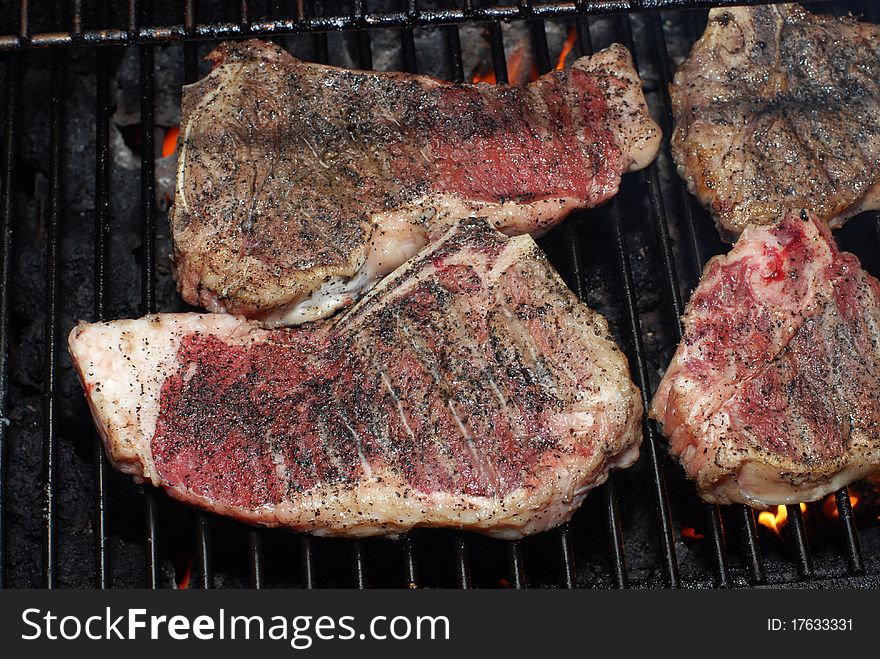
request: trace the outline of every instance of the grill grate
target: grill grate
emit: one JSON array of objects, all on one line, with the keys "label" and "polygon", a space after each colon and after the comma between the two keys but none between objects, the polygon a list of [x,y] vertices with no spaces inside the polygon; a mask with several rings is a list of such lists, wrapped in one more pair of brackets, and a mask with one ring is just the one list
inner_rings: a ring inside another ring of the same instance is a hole
[{"label": "grill grate", "polygon": [[[638,44],[655,66],[664,113],[658,119],[666,137],[671,133],[671,113],[667,88],[673,72],[660,10],[757,3],[725,0],[605,0],[538,4],[525,0],[514,6],[476,7],[468,0],[458,8],[421,10],[415,0],[408,0],[405,11],[369,13],[366,0],[354,0],[352,14],[330,17],[307,15],[303,2],[297,2],[295,18],[283,18],[278,3],[270,3],[268,20],[253,21],[248,0],[239,2],[237,22],[198,23],[194,0],[183,0],[183,24],[153,27],[152,2],[129,0],[126,29],[83,29],[82,3],[73,3],[73,16],[64,21],[65,2],[55,2],[55,31],[31,34],[29,2],[21,0],[15,30],[0,36],[0,48],[6,67],[0,246],[0,428],[0,588],[7,582],[9,440],[10,291],[15,215],[16,161],[22,80],[21,50],[52,46],[49,142],[49,165],[43,394],[43,586],[51,588],[59,584],[58,525],[58,389],[60,332],[59,251],[64,229],[62,183],[66,56],[63,47],[100,46],[95,62],[95,117],[94,320],[108,319],[111,214],[110,191],[111,47],[130,46],[139,49],[140,120],[141,312],[157,311],[157,240],[154,153],[156,44],[183,39],[184,78],[187,83],[198,79],[198,41],[250,36],[281,39],[286,35],[311,32],[316,60],[329,61],[328,30],[352,30],[356,35],[356,62],[360,68],[373,68],[372,29],[392,28],[398,32],[403,70],[418,72],[415,28],[438,26],[444,36],[451,80],[465,80],[460,25],[486,23],[496,81],[509,81],[502,21],[526,21],[537,72],[552,70],[544,18],[565,18],[575,26],[579,54],[591,53],[590,17],[616,13],[614,35],[636,54],[631,15],[640,11],[647,27],[647,42]],[[679,212],[669,217],[661,180],[672,170],[668,158],[631,177],[632,193],[648,200],[651,226],[659,249],[660,272],[667,303],[663,308],[678,339],[683,308],[682,283],[692,289],[707,257],[699,226],[706,221],[677,176],[670,175]],[[779,583],[768,574],[752,509],[739,505],[726,512],[716,506],[703,506],[715,587]],[[652,389],[621,191],[602,211],[612,231],[627,355],[647,409]],[[664,449],[653,421],[644,420],[644,452],[657,526],[658,568],[665,586],[679,587],[687,583],[680,566]],[[95,473],[93,515],[95,586],[105,588],[112,584],[109,527],[114,506],[108,495],[108,464],[97,434],[93,440]],[[614,475],[594,498],[604,497],[611,586],[630,587],[618,477]],[[570,588],[578,586],[578,539],[570,523],[549,534],[541,561],[560,564],[556,586]],[[845,573],[854,578],[867,572],[849,493],[845,487],[835,494]],[[560,231],[565,257],[555,263],[583,300],[589,288],[584,267],[586,237],[582,225],[568,221]],[[151,487],[143,487],[146,586],[160,587],[160,497]],[[193,514],[197,586],[208,589],[215,584],[213,535],[219,523],[203,513]],[[805,518],[797,505],[787,508],[798,578],[808,581],[817,575]],[[462,589],[473,586],[474,559],[484,547],[463,533],[452,535],[453,582]],[[384,548],[389,557],[398,548],[402,557],[399,586],[421,587],[430,562],[420,566],[417,537],[410,535]],[[254,529],[246,533],[250,587],[269,586],[265,531]],[[504,543],[508,584],[516,589],[530,586],[526,542]],[[319,587],[319,542],[305,536],[299,539],[300,583],[307,588]],[[367,542],[348,543],[352,585],[362,589],[371,585]],[[724,517],[734,518],[742,541],[740,568],[731,561]],[[97,25],[109,25],[107,3],[98,2]],[[685,253],[688,276],[681,280],[675,254]],[[693,11],[688,20],[694,39],[702,30]],[[682,251],[676,251],[672,235],[682,236]],[[876,18],[876,8],[865,2],[865,13]],[[858,8],[856,2],[838,8]]]},{"label": "grill grate", "polygon": [[[14,195],[7,192],[15,187],[16,159],[16,131],[18,96],[20,88],[19,55],[15,54],[8,58],[5,87],[6,92],[3,161],[3,195],[0,210],[2,214],[2,259],[0,263],[0,336],[0,419],[9,419],[8,401],[9,373],[10,281],[14,203]],[[8,425],[0,420],[0,588],[6,585],[7,511],[6,501],[8,462]]]},{"label": "grill grate", "polygon": [[185,18],[193,16],[193,0],[183,0],[185,21],[181,24],[157,26],[139,24],[139,8],[144,5],[136,0],[129,0],[127,29],[116,28],[81,30],[81,4],[76,2],[76,12],[71,24],[80,28],[31,34],[29,27],[29,0],[20,0],[19,34],[0,35],[0,51],[32,47],[87,45],[127,45],[135,43],[154,43],[190,39],[222,40],[256,36],[273,37],[306,32],[325,33],[329,31],[387,28],[402,28],[405,42],[413,43],[412,28],[457,24],[559,18],[574,18],[585,15],[601,15],[666,10],[764,4],[768,0],[589,0],[535,3],[530,0],[522,0],[514,6],[474,6],[473,0],[464,0],[461,7],[437,9],[420,9],[415,0],[408,0],[406,11],[366,12],[364,0],[354,0],[355,10],[351,13],[326,16],[307,16],[303,0],[296,1],[296,17],[253,22],[249,21],[249,0],[240,0],[240,19],[234,22],[194,23]]}]

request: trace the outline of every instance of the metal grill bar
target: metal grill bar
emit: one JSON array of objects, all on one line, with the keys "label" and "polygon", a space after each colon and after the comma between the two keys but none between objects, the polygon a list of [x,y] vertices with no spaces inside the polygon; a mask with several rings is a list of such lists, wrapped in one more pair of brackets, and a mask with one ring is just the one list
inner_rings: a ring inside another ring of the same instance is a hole
[{"label": "metal grill bar", "polygon": [[515,589],[522,589],[528,587],[521,542],[517,540],[507,542],[507,554],[510,577],[509,583]]},{"label": "metal grill bar", "polygon": [[29,19],[28,0],[20,0],[19,23],[19,36],[23,44],[28,44],[30,40],[29,27]]},{"label": "metal grill bar", "polygon": [[196,536],[196,545],[201,589],[209,589],[213,588],[213,564],[211,546],[211,542],[210,523],[208,517],[199,511],[195,516]]},{"label": "metal grill bar", "polygon": [[576,587],[576,575],[570,524],[567,523],[559,528],[560,554],[562,564],[561,577],[561,584],[563,588],[572,589]]},{"label": "metal grill bar", "polygon": [[373,67],[370,32],[364,30],[359,30],[357,33],[358,52],[359,66],[365,69],[372,69]]},{"label": "metal grill bar", "polygon": [[415,549],[413,540],[411,536],[407,535],[403,540],[404,546],[405,568],[405,585],[409,588],[417,588],[419,581],[416,561],[415,558]]},{"label": "metal grill bar", "polygon": [[[185,80],[188,84],[196,81],[198,77],[198,49],[196,43],[191,41],[187,41],[184,48],[184,70]],[[184,5],[184,28],[188,36],[192,35],[194,31],[196,18],[194,0],[185,0]]]},{"label": "metal grill bar", "polygon": [[246,32],[249,31],[250,23],[250,14],[249,9],[248,0],[240,0],[239,8],[240,22],[244,31]]},{"label": "metal grill bar", "polygon": [[76,36],[80,35],[82,31],[82,0],[72,0],[71,3],[73,10],[73,16],[71,22],[71,30],[73,35]]},{"label": "metal grill bar", "polygon": [[361,540],[354,540],[351,544],[351,549],[354,568],[354,579],[355,587],[359,589],[365,589],[367,586],[366,582],[364,554]]},{"label": "metal grill bar", "polygon": [[154,170],[155,149],[154,144],[154,45],[141,45],[140,50],[140,72],[141,118],[140,128],[141,146],[141,204],[143,236],[143,250],[141,266],[142,272],[142,304],[145,313],[155,313],[157,309],[155,271],[155,251],[156,229],[155,223]]},{"label": "metal grill bar", "polygon": [[408,27],[401,29],[401,42],[403,61],[403,70],[409,73],[418,73],[418,67],[414,39],[414,34],[413,29]]},{"label": "metal grill bar", "polygon": [[328,47],[328,41],[326,33],[318,33],[313,36],[313,53],[315,61],[325,63],[329,60]]},{"label": "metal grill bar", "polygon": [[6,586],[7,545],[7,517],[6,513],[8,458],[8,424],[9,352],[10,280],[15,199],[16,161],[17,148],[16,129],[19,93],[21,80],[19,64],[20,56],[16,54],[8,58],[6,63],[4,140],[3,145],[3,161],[2,202],[0,206],[0,220],[3,224],[0,228],[0,307],[0,590]]},{"label": "metal grill bar", "polygon": [[628,579],[619,507],[613,475],[609,476],[604,488],[608,518],[609,534],[609,544],[612,560],[615,586],[620,589],[628,588]]},{"label": "metal grill bar", "polygon": [[128,0],[127,11],[127,35],[129,39],[133,39],[138,33],[139,20],[138,11],[138,0]]},{"label": "metal grill bar", "polygon": [[456,576],[459,589],[469,589],[472,587],[471,580],[471,573],[468,555],[469,551],[468,543],[465,537],[461,534],[456,534],[455,539],[455,553],[457,568]]},{"label": "metal grill bar", "polygon": [[300,540],[302,557],[302,576],[303,586],[308,589],[314,589],[314,557],[311,537],[307,536],[303,536]]},{"label": "metal grill bar", "polygon": [[801,578],[806,579],[812,578],[814,574],[813,561],[810,553],[808,540],[803,515],[799,505],[788,505],[787,508],[788,517],[792,530],[793,539],[797,553],[797,564],[798,572]]},{"label": "metal grill bar", "polygon": [[145,541],[145,551],[147,575],[147,587],[154,589],[159,588],[158,552],[158,511],[155,492],[150,485],[144,485],[143,489],[144,509]]},{"label": "metal grill bar", "polygon": [[464,74],[460,36],[457,25],[443,27],[447,45],[447,51],[449,54],[450,75],[452,80],[461,81],[464,79]]},{"label": "metal grill bar", "polygon": [[[11,34],[0,36],[0,52],[29,47],[67,46],[79,43],[113,45],[153,43],[191,38],[208,40],[229,39],[255,35],[270,37],[296,33],[321,32],[375,28],[413,28],[453,24],[490,22],[542,18],[572,18],[581,13],[597,15],[632,13],[655,9],[687,9],[777,3],[784,0],[586,0],[582,2],[565,1],[513,6],[473,7],[469,5],[465,8],[420,10],[414,14],[408,11],[304,17],[298,10],[296,18],[259,21],[246,24],[235,22],[221,22],[196,25],[194,33],[188,34],[184,25],[147,26],[132,30],[122,29],[86,30],[77,36],[67,32],[38,33],[29,37]],[[135,0],[130,0],[129,5],[136,4]]]},{"label": "metal grill bar", "polygon": [[844,542],[847,552],[847,560],[850,573],[859,574],[864,571],[864,562],[861,549],[860,541],[850,500],[848,487],[843,487],[835,493],[836,503]]},{"label": "metal grill bar", "polygon": [[750,579],[753,584],[760,584],[764,582],[765,578],[763,562],[760,546],[758,542],[754,511],[750,508],[746,506],[739,506],[740,523],[745,545],[747,566],[748,565]]},{"label": "metal grill bar", "polygon": [[43,492],[44,525],[43,546],[43,587],[53,588],[57,587],[58,568],[57,545],[57,414],[58,344],[59,322],[59,241],[62,218],[62,147],[64,119],[64,97],[63,90],[65,70],[65,55],[61,51],[53,53],[52,64],[50,112],[49,209],[46,244],[46,306],[43,403],[43,431],[44,435]]},{"label": "metal grill bar", "polygon": [[491,50],[491,54],[496,82],[505,84],[509,83],[506,58],[503,41],[503,35],[500,24],[496,22],[489,25],[489,31]]},{"label": "metal grill bar", "polygon": [[[143,313],[155,313],[157,309],[155,272],[156,254],[154,155],[154,45],[140,45],[140,81],[141,107],[140,126],[141,148],[141,210],[142,232],[141,275],[142,287],[141,293]],[[147,582],[150,588],[159,588],[158,529],[158,510],[155,491],[148,483],[144,488]],[[129,0],[129,28],[137,30],[138,18],[138,5],[136,0]],[[150,10],[145,7],[144,11],[148,15]]]},{"label": "metal grill bar", "polygon": [[262,534],[257,530],[253,529],[248,532],[249,542],[249,550],[250,584],[253,589],[263,589],[265,580],[263,560],[262,541]]},{"label": "metal grill bar", "polygon": [[[95,181],[94,296],[94,319],[99,322],[106,320],[107,304],[107,280],[109,268],[109,255],[108,236],[110,225],[110,203],[109,190],[110,168],[109,133],[110,109],[110,70],[109,53],[103,49],[96,51],[96,113],[95,142],[96,146]],[[95,558],[95,584],[97,588],[108,588],[110,579],[108,560],[107,529],[107,495],[105,482],[108,465],[101,438],[95,433],[93,440],[95,456],[95,501],[94,518]],[[99,8],[101,24],[105,19],[105,6],[102,2]]]}]

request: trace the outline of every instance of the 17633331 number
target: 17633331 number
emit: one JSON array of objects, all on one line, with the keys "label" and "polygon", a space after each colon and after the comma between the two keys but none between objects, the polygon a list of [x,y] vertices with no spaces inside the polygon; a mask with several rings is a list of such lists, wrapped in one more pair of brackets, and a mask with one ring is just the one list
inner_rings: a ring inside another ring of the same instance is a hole
[{"label": "17633331 number", "polygon": [[791,618],[787,619],[773,618],[767,619],[767,627],[768,631],[853,631],[853,618]]}]

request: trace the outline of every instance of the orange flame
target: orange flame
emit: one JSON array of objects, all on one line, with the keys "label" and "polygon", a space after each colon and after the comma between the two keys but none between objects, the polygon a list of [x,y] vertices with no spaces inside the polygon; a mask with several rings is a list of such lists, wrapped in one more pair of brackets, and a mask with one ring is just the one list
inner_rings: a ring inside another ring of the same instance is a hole
[{"label": "orange flame", "polygon": [[560,70],[564,69],[567,57],[572,50],[576,40],[577,34],[575,27],[573,26],[570,30],[567,38],[563,46],[555,68],[556,70]]},{"label": "orange flame", "polygon": [[177,146],[177,141],[179,134],[179,127],[175,126],[166,129],[162,147],[162,157],[167,158],[175,153]]},{"label": "orange flame", "polygon": [[[758,516],[758,523],[773,531],[776,535],[781,535],[781,531],[787,523],[788,519],[787,507],[783,505],[778,505],[776,513],[765,511],[760,512]],[[799,504],[801,512],[805,512],[807,508],[805,503]]]},{"label": "orange flame", "polygon": [[191,560],[185,571],[181,577],[177,582],[177,589],[188,589],[191,579],[193,564]]},{"label": "orange flame", "polygon": [[[839,517],[839,512],[836,503],[836,498],[833,494],[828,496],[822,505],[822,512],[828,517],[835,518],[835,519]],[[860,500],[860,497],[856,494],[850,492],[849,499],[851,507],[854,511]]]},{"label": "orange flame", "polygon": [[[522,46],[515,49],[507,59],[508,81],[514,85],[519,84],[525,81],[523,78],[527,52],[526,47]],[[485,70],[476,72],[473,76],[472,82],[477,83],[481,82],[495,84],[497,80],[494,70]],[[533,64],[529,73],[528,80],[535,80],[539,76]]]},{"label": "orange flame", "polygon": [[484,72],[476,72],[473,77],[472,80],[473,83],[483,83],[494,84],[497,82],[494,70],[489,70]]},{"label": "orange flame", "polygon": [[[518,47],[511,55],[508,60],[508,77],[512,85],[518,84],[522,80],[523,70],[526,58],[526,49],[523,47]],[[537,71],[532,67],[529,76],[529,80],[533,80],[537,79]]]},{"label": "orange flame", "polygon": [[706,536],[696,531],[693,527],[688,527],[686,526],[681,528],[681,537],[685,539],[692,540],[700,540],[705,538]]},{"label": "orange flame", "polygon": [[777,506],[777,511],[775,514],[768,511],[763,511],[758,514],[758,523],[770,529],[779,536],[781,530],[787,522],[787,508],[783,505]]}]

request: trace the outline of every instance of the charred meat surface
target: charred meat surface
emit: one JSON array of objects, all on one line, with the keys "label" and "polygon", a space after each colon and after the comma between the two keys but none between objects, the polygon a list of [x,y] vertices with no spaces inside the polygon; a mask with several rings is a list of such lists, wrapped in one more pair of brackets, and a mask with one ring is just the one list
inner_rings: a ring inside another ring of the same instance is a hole
[{"label": "charred meat surface", "polygon": [[302,62],[274,45],[253,41],[223,44],[210,55],[216,66],[203,80],[184,88],[179,165],[171,223],[179,288],[186,301],[215,312],[239,313],[269,326],[288,325],[325,317],[359,298],[380,279],[445,232],[452,219],[473,214],[486,216],[505,234],[544,233],[574,208],[598,205],[616,193],[622,172],[643,167],[655,157],[661,134],[647,112],[640,81],[628,51],[619,45],[575,62],[569,70],[550,73],[524,87],[455,84],[420,75],[358,71]]},{"label": "charred meat surface", "polygon": [[768,224],[778,221],[789,208],[803,208],[835,227],[860,211],[880,208],[880,26],[832,16],[812,15],[796,4],[712,9],[707,29],[676,74],[670,89],[676,125],[671,146],[680,173],[699,200],[710,209],[724,238],[735,238],[750,224]]},{"label": "charred meat surface", "polygon": [[110,459],[117,468],[166,489],[175,498],[252,523],[285,526],[322,535],[359,536],[396,534],[417,526],[456,527],[512,539],[566,522],[592,487],[604,482],[610,469],[630,466],[638,456],[642,410],[639,392],[630,379],[627,361],[609,335],[606,321],[572,295],[528,235],[508,239],[479,218],[455,224],[441,239],[379,283],[362,301],[330,321],[268,331],[245,319],[225,314],[169,314],[79,326],[71,332],[68,345]]},{"label": "charred meat surface", "polygon": [[880,468],[880,283],[862,269],[855,256],[838,251],[827,226],[804,213],[790,215],[773,227],[748,227],[729,254],[711,259],[684,315],[685,335],[652,401],[651,416],[660,422],[672,449],[705,500],[721,503],[740,502],[757,506],[814,500]]}]

